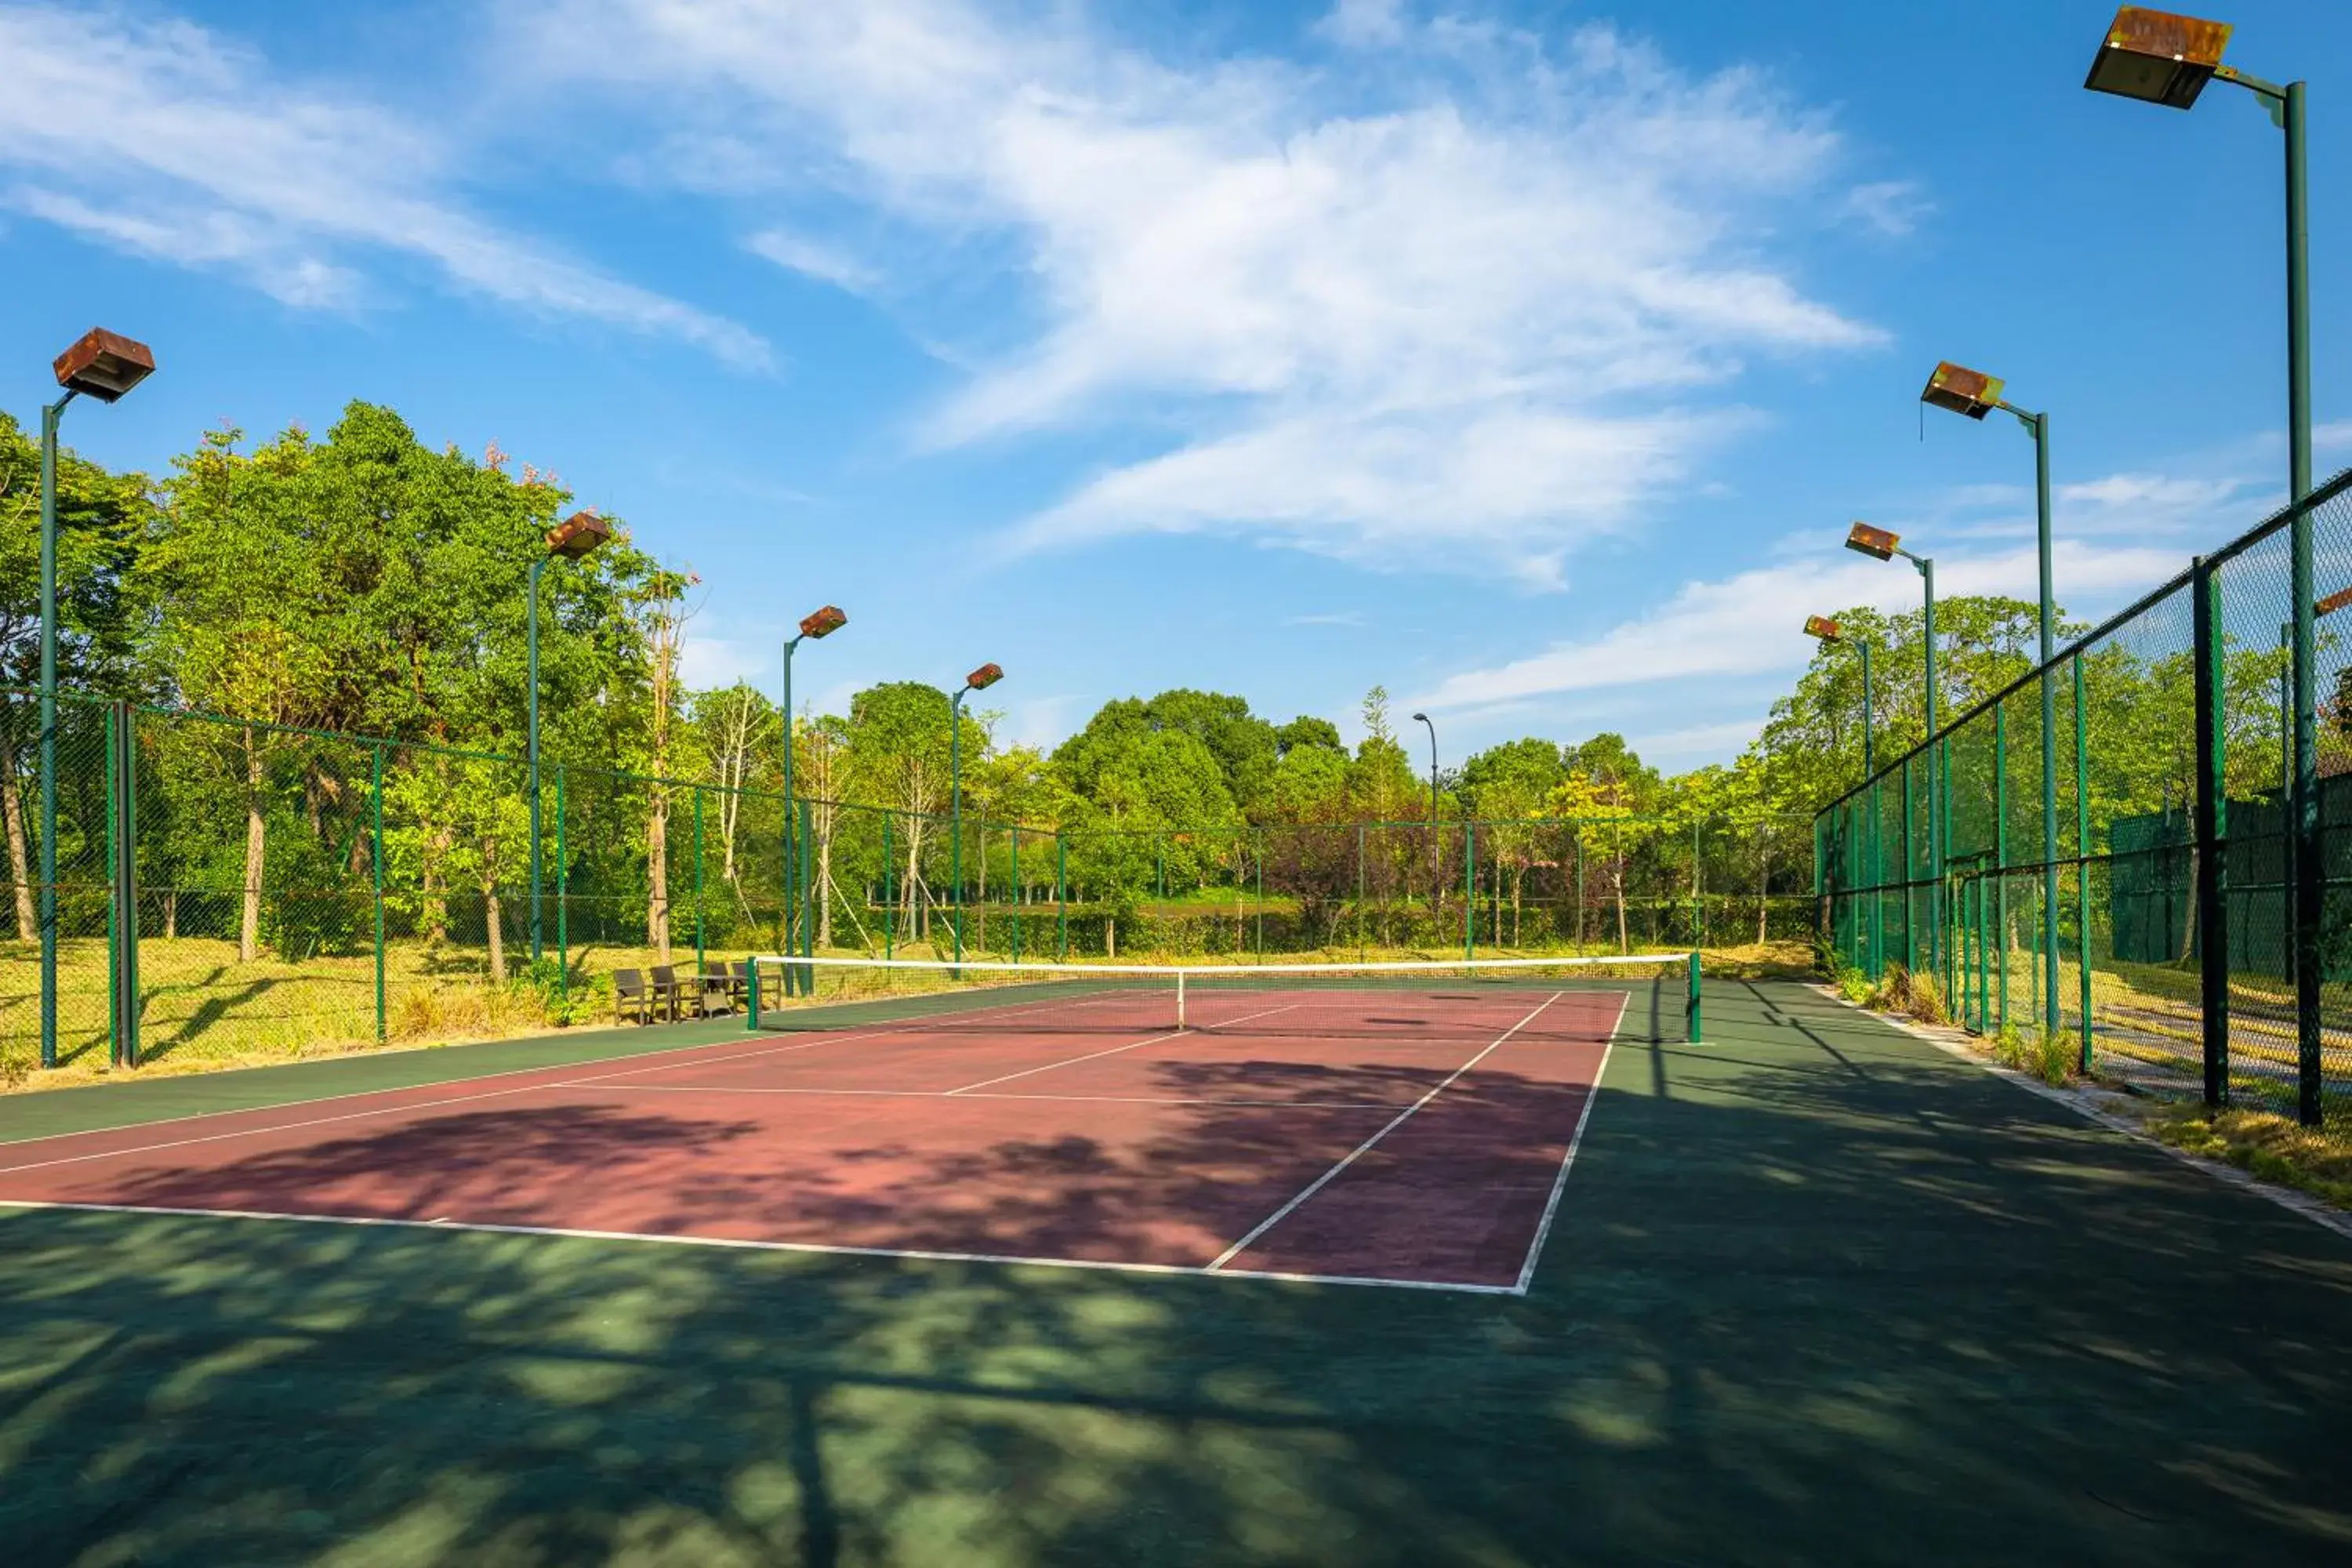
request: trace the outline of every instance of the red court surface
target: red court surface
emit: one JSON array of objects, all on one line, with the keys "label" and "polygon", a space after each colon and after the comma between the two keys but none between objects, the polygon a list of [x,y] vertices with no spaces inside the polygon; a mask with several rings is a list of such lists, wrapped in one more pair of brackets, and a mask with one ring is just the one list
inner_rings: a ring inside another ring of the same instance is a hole
[{"label": "red court surface", "polygon": [[[0,1203],[509,1229],[728,1245],[1180,1270],[1490,1291],[1524,1291],[1551,1220],[1626,993],[1528,990],[1496,995],[1359,998],[1335,1019],[1332,996],[1272,991],[1217,1000],[1194,1029],[1086,1036],[1022,1029],[1018,1010],[794,1034],[59,1137],[0,1146]],[[1442,1018],[1399,1017],[1400,1001],[1439,1003]],[[1285,1034],[1285,1014],[1312,1010],[1314,1029]]]}]

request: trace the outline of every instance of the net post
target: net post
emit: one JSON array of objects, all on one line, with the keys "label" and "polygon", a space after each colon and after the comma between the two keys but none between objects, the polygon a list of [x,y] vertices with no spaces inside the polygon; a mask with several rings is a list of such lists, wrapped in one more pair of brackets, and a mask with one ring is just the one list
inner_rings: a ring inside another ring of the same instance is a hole
[{"label": "net post", "polygon": [[1688,1043],[1702,1044],[1702,1012],[1701,952],[1694,949],[1687,956],[1686,1024]]},{"label": "net post", "polygon": [[2221,579],[2211,562],[2200,556],[2194,564],[2193,611],[2196,776],[2194,803],[2195,905],[2199,954],[2204,1103],[2218,1110],[2230,1102],[2229,938],[2226,908],[2227,885],[2223,839],[2226,833],[2226,737],[2223,709],[2226,677]]},{"label": "net post", "polygon": [[384,745],[379,741],[372,749],[371,780],[372,837],[371,856],[373,889],[376,1037],[380,1045],[387,1040],[386,955],[383,821],[383,782]]},{"label": "net post", "polygon": [[756,954],[749,958],[747,964],[747,1033],[758,1033],[761,1009],[760,959]]}]

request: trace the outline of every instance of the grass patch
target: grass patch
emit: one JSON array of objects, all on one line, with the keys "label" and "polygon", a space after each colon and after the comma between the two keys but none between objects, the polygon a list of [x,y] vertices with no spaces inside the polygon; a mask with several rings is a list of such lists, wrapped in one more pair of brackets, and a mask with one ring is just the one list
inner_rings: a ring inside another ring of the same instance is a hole
[{"label": "grass patch", "polygon": [[2195,1104],[2158,1108],[2145,1118],[2144,1125],[2152,1135],[2176,1148],[2231,1163],[2263,1180],[2305,1193],[2338,1208],[2352,1210],[2352,1142],[2273,1113],[2231,1110],[2216,1112]]}]

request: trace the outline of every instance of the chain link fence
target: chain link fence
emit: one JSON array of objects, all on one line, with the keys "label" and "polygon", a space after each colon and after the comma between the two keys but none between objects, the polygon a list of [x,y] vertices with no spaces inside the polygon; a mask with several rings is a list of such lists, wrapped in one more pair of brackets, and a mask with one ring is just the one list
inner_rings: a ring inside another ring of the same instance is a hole
[{"label": "chain link fence", "polygon": [[[1824,932],[1837,961],[1877,981],[1897,968],[1932,980],[1954,1019],[1975,1032],[2063,1035],[2086,1069],[2352,1134],[2352,472],[2207,557],[1825,808],[1814,825]],[[2308,531],[2312,699],[2295,702],[2295,536]],[[2054,838],[2043,830],[2042,715],[2045,685],[2056,721],[2050,755],[2057,801]]]}]

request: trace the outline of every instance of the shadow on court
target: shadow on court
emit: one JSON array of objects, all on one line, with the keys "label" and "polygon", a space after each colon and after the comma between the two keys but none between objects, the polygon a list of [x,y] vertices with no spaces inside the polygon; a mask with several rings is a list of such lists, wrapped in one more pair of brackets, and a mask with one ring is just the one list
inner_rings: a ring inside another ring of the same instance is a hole
[{"label": "shadow on court", "polygon": [[0,1215],[0,1534],[26,1563],[349,1563],[958,1564],[2329,1563],[2352,1553],[2342,1456],[2352,1449],[2352,1244],[2118,1139],[1796,986],[1711,987],[1708,1044],[1618,1047],[1532,1294],[1517,1298],[701,1249],[533,1237],[47,1212]]}]

